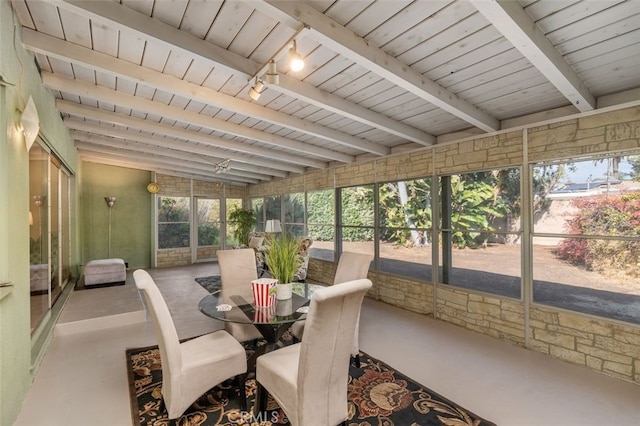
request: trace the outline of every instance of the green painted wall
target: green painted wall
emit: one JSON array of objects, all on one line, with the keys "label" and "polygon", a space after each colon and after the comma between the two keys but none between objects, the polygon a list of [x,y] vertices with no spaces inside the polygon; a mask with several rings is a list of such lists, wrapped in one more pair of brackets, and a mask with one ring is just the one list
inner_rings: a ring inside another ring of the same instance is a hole
[{"label": "green painted wall", "polygon": [[[0,89],[0,181],[0,282],[13,282],[13,290],[5,297],[0,300],[0,425],[11,425],[19,411],[32,379],[32,356],[37,361],[47,345],[37,344],[32,355],[32,337],[30,331],[29,232],[28,214],[29,210],[29,162],[23,136],[15,130],[15,125],[30,96],[34,99],[40,118],[40,133],[73,174],[77,173],[77,154],[73,143],[56,110],[53,95],[43,87],[32,55],[22,48],[20,25],[8,0],[0,0],[0,75],[15,85]],[[72,266],[78,263],[79,253],[77,244],[71,248]],[[52,331],[48,326],[38,340],[42,342]],[[72,236],[77,236],[77,225],[72,218]]]},{"label": "green painted wall", "polygon": [[82,162],[81,206],[82,246],[82,265],[91,260],[109,258],[109,209],[104,198],[110,196],[116,197],[116,202],[111,211],[111,258],[123,258],[130,269],[150,267],[152,251],[151,246],[151,232],[152,228],[151,203],[152,195],[147,192],[146,186],[151,180],[150,172],[93,163]]}]

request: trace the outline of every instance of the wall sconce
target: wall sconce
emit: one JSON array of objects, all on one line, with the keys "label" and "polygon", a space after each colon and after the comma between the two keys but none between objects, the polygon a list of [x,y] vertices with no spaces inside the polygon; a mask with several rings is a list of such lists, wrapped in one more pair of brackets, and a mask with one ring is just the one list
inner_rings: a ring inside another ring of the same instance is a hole
[{"label": "wall sconce", "polygon": [[278,74],[275,60],[271,59],[268,64],[268,70],[266,74],[265,75],[265,79],[266,83],[278,85],[279,83],[279,74]]},{"label": "wall sconce", "polygon": [[265,226],[265,233],[273,233],[282,232],[282,230],[280,220],[267,220]]},{"label": "wall sconce", "polygon": [[227,159],[223,161],[214,165],[214,170],[216,174],[220,174],[229,170],[230,166],[230,159]]},{"label": "wall sconce", "polygon": [[295,72],[301,71],[304,67],[304,60],[297,51],[297,46],[296,41],[294,38],[292,47],[289,51],[290,69]]},{"label": "wall sconce", "polygon": [[24,135],[26,148],[28,152],[36,139],[40,129],[38,112],[31,96],[30,95],[26,106],[21,115],[19,129]]},{"label": "wall sconce", "polygon": [[251,99],[255,100],[256,101],[260,98],[261,94],[265,87],[264,83],[256,77],[256,81],[255,83],[250,89],[248,93]]}]

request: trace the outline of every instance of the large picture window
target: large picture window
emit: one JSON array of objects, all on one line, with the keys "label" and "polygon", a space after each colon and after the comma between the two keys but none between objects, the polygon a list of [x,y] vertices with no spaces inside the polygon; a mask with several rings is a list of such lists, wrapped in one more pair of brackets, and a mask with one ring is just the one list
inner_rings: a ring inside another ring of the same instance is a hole
[{"label": "large picture window", "polygon": [[385,183],[378,186],[379,236],[378,242],[379,254],[379,271],[387,273],[410,277],[422,280],[431,280],[431,269],[432,258],[431,243],[432,221],[431,180],[429,178]]},{"label": "large picture window", "polygon": [[185,248],[190,247],[190,197],[181,197],[157,196],[158,210],[158,249]]},{"label": "large picture window", "polygon": [[520,201],[520,169],[512,168],[446,176],[441,177],[440,184],[441,212],[441,267],[439,281],[443,283],[513,298],[521,298]]},{"label": "large picture window", "polygon": [[307,223],[308,235],[312,237],[314,242],[309,251],[311,257],[330,261],[334,261],[335,227],[335,190],[321,190],[319,191],[312,191],[307,193]]},{"label": "large picture window", "polygon": [[285,194],[283,198],[284,207],[283,230],[288,233],[295,236],[304,236],[305,232],[304,219],[305,221],[305,212],[304,193],[293,193],[291,194]]},{"label": "large picture window", "polygon": [[640,288],[638,284],[640,277],[640,156],[637,152],[622,155],[536,165],[532,168],[534,199],[533,247],[533,302],[639,324]]},{"label": "large picture window", "polygon": [[374,254],[375,220],[375,205],[373,185],[364,185],[344,188],[341,188],[339,192],[340,202],[339,230],[341,238],[341,252],[347,251],[361,253]]}]

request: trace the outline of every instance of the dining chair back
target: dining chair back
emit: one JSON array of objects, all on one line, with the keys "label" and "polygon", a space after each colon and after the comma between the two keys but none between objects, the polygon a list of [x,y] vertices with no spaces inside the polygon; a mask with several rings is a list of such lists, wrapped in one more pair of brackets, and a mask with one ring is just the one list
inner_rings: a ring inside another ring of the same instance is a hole
[{"label": "dining chair back", "polygon": [[369,279],[360,279],[316,290],[310,303],[306,321],[306,330],[300,343],[288,346],[258,357],[257,363],[256,378],[259,385],[256,410],[263,411],[266,403],[266,390],[282,408],[293,426],[324,425],[336,425],[348,419],[347,389],[352,341],[355,326],[365,293],[373,286]]},{"label": "dining chair back", "polygon": [[[246,354],[242,345],[226,332],[221,330],[192,339],[182,343],[180,341],[168,307],[152,277],[145,270],[136,270],[133,275],[136,286],[143,293],[147,309],[154,323],[160,353],[162,373],[162,393],[169,419],[175,419],[181,416],[184,412],[197,398],[216,385],[237,375],[240,383],[244,384],[244,375],[247,370]],[[245,398],[244,388],[239,388],[241,399]]]},{"label": "dining chair back", "polygon": [[[352,252],[343,252],[340,257],[334,278],[334,285],[358,279],[363,279],[367,278],[370,265],[374,255],[369,254]],[[360,363],[359,354],[359,313],[356,325],[352,350],[352,357],[357,367]],[[306,321],[298,321],[292,325],[291,330],[292,335],[298,340],[302,340],[304,332]]]},{"label": "dining chair back", "polygon": [[[221,285],[223,290],[240,287],[249,289],[252,281],[258,279],[254,250],[250,248],[243,249],[221,250],[217,251],[218,264],[220,269]],[[233,336],[240,342],[245,342],[258,339],[263,337],[257,328],[250,324],[244,324],[227,321],[225,323],[225,330]],[[245,315],[241,312],[237,312],[236,315]]]}]

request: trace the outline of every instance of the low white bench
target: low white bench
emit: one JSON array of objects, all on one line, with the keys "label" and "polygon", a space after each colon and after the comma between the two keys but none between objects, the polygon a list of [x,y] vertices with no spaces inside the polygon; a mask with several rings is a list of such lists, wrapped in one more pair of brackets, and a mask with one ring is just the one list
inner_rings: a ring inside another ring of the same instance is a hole
[{"label": "low white bench", "polygon": [[123,259],[112,258],[110,259],[101,259],[89,261],[84,268],[84,286],[90,286],[112,283],[120,283],[124,284],[126,280],[126,267]]}]

